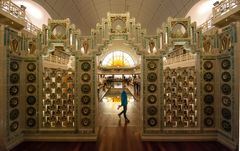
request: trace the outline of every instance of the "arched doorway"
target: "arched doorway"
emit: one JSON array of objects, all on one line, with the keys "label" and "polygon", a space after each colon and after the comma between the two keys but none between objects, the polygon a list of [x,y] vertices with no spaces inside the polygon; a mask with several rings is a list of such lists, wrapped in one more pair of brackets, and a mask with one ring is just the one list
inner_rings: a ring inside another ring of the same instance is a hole
[{"label": "arched doorway", "polygon": [[117,109],[121,102],[121,98],[120,96],[123,88],[125,86],[128,97],[128,104],[127,115],[130,120],[129,126],[139,126],[140,108],[140,91],[141,63],[141,56],[136,54],[136,52],[131,46],[127,45],[125,40],[117,41],[113,40],[111,44],[103,50],[102,54],[96,57],[97,75],[97,79],[98,105],[98,119],[102,119],[98,121],[99,127],[114,127],[124,125],[125,121],[123,117],[119,118],[118,113],[122,112],[122,108]]}]

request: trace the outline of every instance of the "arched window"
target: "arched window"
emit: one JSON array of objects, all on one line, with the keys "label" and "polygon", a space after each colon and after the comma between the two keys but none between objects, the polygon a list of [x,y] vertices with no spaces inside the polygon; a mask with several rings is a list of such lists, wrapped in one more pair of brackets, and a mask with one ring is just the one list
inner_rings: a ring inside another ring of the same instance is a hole
[{"label": "arched window", "polygon": [[120,51],[115,51],[110,53],[103,59],[102,64],[102,66],[107,67],[134,67],[135,64],[131,56],[128,54],[124,52]]}]

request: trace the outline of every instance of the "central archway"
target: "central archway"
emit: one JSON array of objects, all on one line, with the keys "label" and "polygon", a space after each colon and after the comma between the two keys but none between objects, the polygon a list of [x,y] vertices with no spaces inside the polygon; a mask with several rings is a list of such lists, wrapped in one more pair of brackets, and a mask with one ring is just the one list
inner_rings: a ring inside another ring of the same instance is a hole
[{"label": "central archway", "polygon": [[129,125],[138,128],[140,120],[140,89],[141,81],[140,83],[141,71],[141,66],[140,68],[141,60],[141,55],[138,55],[135,49],[130,45],[126,45],[126,40],[113,40],[103,51],[100,56],[96,56],[97,75],[97,79],[98,105],[98,119],[102,119],[98,121],[98,126],[103,127],[116,127],[120,126],[125,123],[125,120],[120,120],[118,116],[122,109],[117,109],[118,105],[120,105],[120,96],[123,86],[126,86],[128,97],[128,106],[127,115],[130,120]]}]

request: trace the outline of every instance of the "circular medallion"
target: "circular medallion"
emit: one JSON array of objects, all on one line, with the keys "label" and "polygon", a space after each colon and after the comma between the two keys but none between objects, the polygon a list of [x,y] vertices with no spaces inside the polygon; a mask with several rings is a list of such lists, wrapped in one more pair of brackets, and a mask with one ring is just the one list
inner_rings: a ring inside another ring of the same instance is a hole
[{"label": "circular medallion", "polygon": [[30,116],[32,116],[36,114],[36,109],[33,107],[28,107],[27,110],[27,114]]},{"label": "circular medallion", "polygon": [[36,65],[33,63],[28,63],[27,67],[28,71],[34,71],[36,69]]},{"label": "circular medallion", "polygon": [[205,70],[209,70],[212,69],[213,65],[211,61],[205,61],[203,65],[203,66]]},{"label": "circular medallion", "polygon": [[17,106],[19,101],[17,97],[14,97],[10,99],[10,107],[12,107],[12,108]]},{"label": "circular medallion", "polygon": [[222,122],[222,127],[225,131],[230,132],[231,130],[231,125],[228,121],[224,120]]},{"label": "circular medallion", "polygon": [[149,124],[152,128],[153,127],[157,125],[157,121],[156,118],[152,118],[154,117],[148,119],[148,126]]},{"label": "circular medallion", "polygon": [[88,84],[83,84],[81,87],[81,91],[84,93],[89,93],[91,89],[90,85]]},{"label": "circular medallion", "polygon": [[156,103],[157,99],[158,98],[154,95],[149,95],[147,99],[150,104],[152,104]]},{"label": "circular medallion", "polygon": [[212,92],[213,90],[213,85],[211,84],[205,84],[204,89],[206,92]]},{"label": "circular medallion", "polygon": [[223,84],[221,87],[222,93],[226,95],[232,94],[231,93],[231,89],[230,85],[226,84]]},{"label": "circular medallion", "polygon": [[89,74],[85,73],[83,74],[82,75],[82,79],[85,83],[86,82],[90,81],[90,77],[91,78]]},{"label": "circular medallion", "polygon": [[36,78],[35,74],[33,74],[31,73],[27,75],[27,78],[28,82],[35,82],[36,80]]},{"label": "circular medallion", "polygon": [[154,84],[150,84],[149,86],[148,84],[148,91],[151,92],[155,92],[157,88],[158,87]]},{"label": "circular medallion", "polygon": [[10,126],[10,131],[13,132],[17,130],[19,125],[20,124],[16,121],[14,121]]},{"label": "circular medallion", "polygon": [[27,99],[27,103],[30,105],[34,105],[36,101],[36,97],[34,96],[28,96]]},{"label": "circular medallion", "polygon": [[208,117],[204,119],[204,123],[206,127],[210,127],[213,126],[214,122],[212,118]]},{"label": "circular medallion", "polygon": [[147,108],[147,112],[148,114],[154,116],[152,115],[156,115],[158,110],[157,109],[155,106],[150,106]]},{"label": "circular medallion", "polygon": [[27,121],[27,126],[30,127],[34,127],[36,123],[35,119],[33,118],[28,118]]},{"label": "circular medallion", "polygon": [[147,78],[149,82],[153,82],[157,80],[157,74],[153,72],[152,72],[148,74],[147,77]]},{"label": "circular medallion", "polygon": [[33,85],[28,85],[27,88],[27,92],[32,94],[33,93],[36,91],[36,87]]},{"label": "circular medallion", "polygon": [[10,113],[10,120],[14,120],[18,118],[19,114],[19,110],[17,109],[13,109]]},{"label": "circular medallion", "polygon": [[14,61],[13,61],[11,62],[10,63],[10,67],[11,71],[17,71],[19,69],[19,65],[18,62]]},{"label": "circular medallion", "polygon": [[222,80],[225,82],[229,82],[231,79],[231,74],[228,72],[223,72],[222,75]]},{"label": "circular medallion", "polygon": [[19,89],[18,86],[11,86],[10,89],[10,95],[13,96],[17,94],[18,94]]},{"label": "circular medallion", "polygon": [[81,111],[83,115],[87,116],[88,115],[90,114],[91,110],[89,107],[83,107]]},{"label": "circular medallion", "polygon": [[85,95],[83,97],[82,95],[81,102],[84,104],[89,104],[91,100],[91,98],[89,96]]},{"label": "circular medallion", "polygon": [[19,74],[15,73],[14,73],[10,75],[10,81],[13,85],[14,84],[19,82]]},{"label": "circular medallion", "polygon": [[225,69],[225,70],[230,68],[231,67],[231,63],[230,60],[226,59],[224,59],[221,64],[222,68]]},{"label": "circular medallion", "polygon": [[91,122],[89,118],[84,118],[81,120],[81,124],[84,126],[89,126]]},{"label": "circular medallion", "polygon": [[148,62],[147,66],[149,70],[152,70],[156,69],[157,66],[155,62],[153,61],[149,61],[151,62]]},{"label": "circular medallion", "polygon": [[226,119],[231,119],[231,111],[230,110],[226,108],[222,108],[222,116]]},{"label": "circular medallion", "polygon": [[231,105],[231,99],[229,97],[225,96],[224,97],[223,95],[222,100],[223,105],[227,106],[227,107]]},{"label": "circular medallion", "polygon": [[210,72],[206,72],[204,75],[204,80],[207,81],[211,81],[213,78],[213,74]]},{"label": "circular medallion", "polygon": [[204,113],[207,115],[212,115],[214,111],[214,108],[211,106],[206,106],[204,109]]},{"label": "circular medallion", "polygon": [[204,102],[207,104],[212,104],[214,101],[214,96],[212,95],[205,95],[204,98]]},{"label": "circular medallion", "polygon": [[91,69],[91,65],[87,62],[83,62],[85,63],[82,63],[81,68],[83,71],[89,71]]}]

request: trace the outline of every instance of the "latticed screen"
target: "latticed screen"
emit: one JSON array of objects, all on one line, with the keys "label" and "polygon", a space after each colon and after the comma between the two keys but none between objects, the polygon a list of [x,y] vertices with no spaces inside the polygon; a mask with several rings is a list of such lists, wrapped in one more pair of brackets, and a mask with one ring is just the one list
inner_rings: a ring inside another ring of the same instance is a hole
[{"label": "latticed screen", "polygon": [[73,97],[74,90],[73,79],[74,73],[71,71],[66,70],[54,69],[45,68],[45,72],[43,74],[43,92],[42,109],[43,107],[42,114],[42,126],[46,128],[70,128],[74,127],[75,123],[74,124],[75,112],[74,105],[75,103]]},{"label": "latticed screen", "polygon": [[172,69],[168,68],[164,70],[164,127],[170,127],[168,128],[179,127],[196,127],[198,124],[198,113],[197,108],[198,110],[197,101],[197,90],[196,75],[195,68],[193,67],[185,67],[187,68],[182,68]]}]

